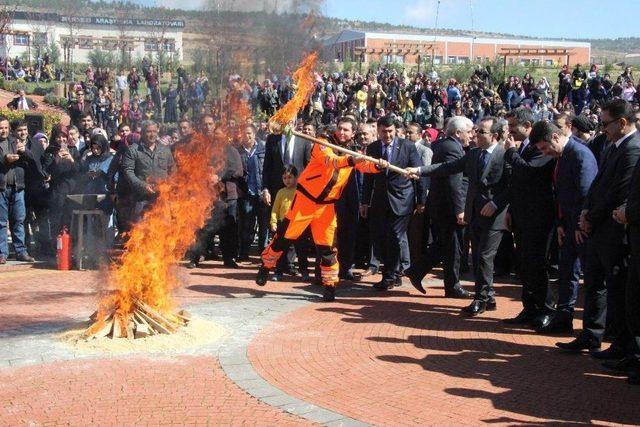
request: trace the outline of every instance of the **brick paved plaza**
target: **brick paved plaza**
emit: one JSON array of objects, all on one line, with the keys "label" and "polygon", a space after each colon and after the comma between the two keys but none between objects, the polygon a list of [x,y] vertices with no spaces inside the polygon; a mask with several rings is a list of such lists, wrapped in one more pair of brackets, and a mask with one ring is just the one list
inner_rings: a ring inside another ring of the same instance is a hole
[{"label": "brick paved plaza", "polygon": [[370,289],[372,282],[341,286],[335,304],[319,302],[320,289],[298,281],[273,283],[259,289],[252,281],[256,265],[243,264],[239,270],[224,270],[218,262],[209,262],[199,269],[182,271],[185,286],[178,291],[178,299],[194,316],[213,322],[225,330],[221,338],[203,345],[153,353],[87,355],[60,341],[60,333],[83,326],[95,308],[98,290],[105,280],[99,272],[60,272],[39,267],[4,266],[0,272],[0,425],[234,425],[413,425],[640,424],[640,388],[627,385],[623,376],[611,376],[592,357],[560,354],[554,347],[557,337],[545,337],[501,323],[500,319],[519,312],[519,288],[513,283],[498,284],[498,310],[469,320],[458,314],[465,301],[444,298],[439,276],[430,276],[428,296],[424,297],[407,284],[383,295]]}]

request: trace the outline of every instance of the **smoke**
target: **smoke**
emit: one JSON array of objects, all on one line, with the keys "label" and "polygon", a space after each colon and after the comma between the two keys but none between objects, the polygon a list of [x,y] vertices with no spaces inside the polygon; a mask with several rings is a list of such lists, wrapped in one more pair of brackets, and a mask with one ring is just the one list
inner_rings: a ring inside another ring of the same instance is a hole
[{"label": "smoke", "polygon": [[156,0],[156,6],[177,9],[183,9],[213,11],[253,12],[282,13],[314,13],[318,14],[327,1],[325,0],[192,0],[188,3],[183,0]]}]

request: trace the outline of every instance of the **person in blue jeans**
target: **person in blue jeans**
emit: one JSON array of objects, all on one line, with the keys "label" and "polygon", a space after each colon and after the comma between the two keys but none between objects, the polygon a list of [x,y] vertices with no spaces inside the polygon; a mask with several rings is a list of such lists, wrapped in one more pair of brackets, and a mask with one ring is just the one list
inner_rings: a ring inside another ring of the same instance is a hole
[{"label": "person in blue jeans", "polygon": [[25,198],[25,176],[27,171],[35,169],[35,160],[30,151],[26,149],[24,141],[17,141],[10,136],[10,124],[6,117],[0,115],[0,264],[6,264],[9,253],[7,227],[11,230],[12,239],[18,261],[33,262],[33,258],[28,254],[25,241],[25,230],[24,223],[26,215]]}]

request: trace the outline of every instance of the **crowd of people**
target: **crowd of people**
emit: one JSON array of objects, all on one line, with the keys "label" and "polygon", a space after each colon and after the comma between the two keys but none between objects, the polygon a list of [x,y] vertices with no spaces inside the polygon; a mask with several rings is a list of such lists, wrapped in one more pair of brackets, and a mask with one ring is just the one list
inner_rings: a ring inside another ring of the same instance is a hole
[{"label": "crowd of people", "polygon": [[[8,260],[8,227],[18,261],[33,261],[30,251],[42,257],[55,253],[57,234],[71,222],[68,194],[103,194],[99,207],[110,220],[108,226],[119,243],[155,196],[154,180],[170,178],[175,166],[174,151],[200,133],[213,136],[221,120],[232,130],[219,177],[223,185],[213,213],[186,255],[187,267],[196,268],[205,258],[221,256],[224,266],[232,269],[262,253],[257,284],[297,276],[324,286],[324,299],[333,300],[339,280],[356,281],[364,276],[383,275],[373,288],[383,292],[402,286],[404,276],[422,293],[424,277],[441,263],[446,297],[472,300],[462,313],[471,316],[497,309],[493,276],[516,274],[522,283],[522,311],[509,324],[528,325],[540,334],[572,334],[580,278],[584,277],[583,329],[573,341],[557,343],[561,349],[573,352],[589,351],[609,369],[627,372],[631,383],[640,384],[640,163],[640,117],[632,72],[628,68],[614,84],[593,65],[589,71],[561,69],[557,97],[546,80],[512,76],[494,86],[491,69],[478,67],[468,82],[441,81],[435,73],[407,73],[385,68],[362,75],[355,73],[318,74],[309,104],[287,128],[270,128],[268,119],[294,95],[296,87],[289,77],[272,77],[261,83],[230,75],[227,87],[249,103],[255,116],[248,123],[222,117],[220,104],[211,102],[206,75],[191,76],[179,69],[177,85],[162,92],[157,71],[150,62],[139,72],[135,67],[112,78],[110,71],[88,69],[84,80],[70,87],[70,126],[57,126],[51,134],[29,135],[27,123],[0,118],[0,265]],[[289,129],[325,139],[375,160],[342,154],[290,134]],[[471,292],[461,285],[461,274],[472,271],[476,286]],[[613,342],[608,349],[599,351],[605,338]],[[557,276],[557,286],[550,285],[550,276]],[[16,106],[29,105],[19,99]]]}]

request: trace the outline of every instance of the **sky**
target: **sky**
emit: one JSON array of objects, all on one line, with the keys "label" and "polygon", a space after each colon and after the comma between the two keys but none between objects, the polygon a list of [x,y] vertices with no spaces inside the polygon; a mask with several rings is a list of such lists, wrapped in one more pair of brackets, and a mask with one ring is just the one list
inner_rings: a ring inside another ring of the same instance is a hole
[{"label": "sky", "polygon": [[[323,11],[326,16],[357,20],[409,25],[425,28],[436,28],[436,11],[438,11],[438,28],[495,32],[544,38],[599,38],[640,37],[640,27],[637,23],[637,18],[640,14],[640,0],[619,0],[615,1],[597,0],[397,0],[325,0]],[[148,5],[158,4],[170,7],[181,8],[188,4],[190,8],[198,8],[208,0],[133,0],[138,3]]]}]

